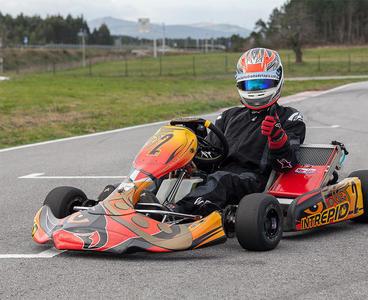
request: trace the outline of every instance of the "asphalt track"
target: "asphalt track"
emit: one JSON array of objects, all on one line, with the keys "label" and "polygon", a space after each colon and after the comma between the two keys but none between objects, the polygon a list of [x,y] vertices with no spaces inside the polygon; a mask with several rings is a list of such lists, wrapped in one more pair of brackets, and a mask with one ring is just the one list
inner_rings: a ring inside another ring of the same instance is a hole
[{"label": "asphalt track", "polygon": [[[58,185],[71,185],[83,188],[90,197],[96,196],[104,185],[118,179],[98,178],[94,176],[120,176],[128,173],[132,159],[143,143],[160,126],[156,124],[103,134],[0,151],[0,299],[13,297],[18,298],[109,298],[138,299],[142,298],[165,299],[179,298],[284,299],[324,299],[337,298],[366,299],[368,292],[368,225],[361,225],[350,222],[339,224],[304,234],[286,234],[276,250],[265,253],[255,253],[242,250],[235,239],[224,244],[200,250],[165,254],[138,253],[120,256],[114,256],[67,252],[58,255],[47,247],[34,244],[31,238],[32,221],[35,213],[49,190]],[[292,98],[294,106],[302,112],[309,127],[307,143],[327,143],[333,140],[343,141],[350,151],[342,175],[356,169],[368,168],[367,152],[368,146],[368,82],[352,84],[306,99],[307,94]]]}]

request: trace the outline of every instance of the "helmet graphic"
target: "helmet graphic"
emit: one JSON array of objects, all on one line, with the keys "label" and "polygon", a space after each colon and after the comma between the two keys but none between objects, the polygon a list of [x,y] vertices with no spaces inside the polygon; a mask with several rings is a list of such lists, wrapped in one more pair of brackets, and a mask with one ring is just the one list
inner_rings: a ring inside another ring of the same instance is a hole
[{"label": "helmet graphic", "polygon": [[236,78],[237,88],[241,99],[241,103],[250,109],[255,110],[260,110],[271,106],[280,98],[281,90],[284,80],[282,63],[279,55],[276,51],[264,48],[255,48],[247,51],[239,58],[237,65]]}]

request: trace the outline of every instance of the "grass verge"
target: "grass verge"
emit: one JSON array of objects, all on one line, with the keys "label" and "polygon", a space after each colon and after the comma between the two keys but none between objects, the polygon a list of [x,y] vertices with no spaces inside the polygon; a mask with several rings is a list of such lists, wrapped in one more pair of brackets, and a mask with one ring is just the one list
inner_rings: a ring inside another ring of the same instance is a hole
[{"label": "grass verge", "polygon": [[[18,77],[12,80],[0,83],[0,148],[102,131],[182,116],[214,111],[221,108],[239,104],[238,97],[233,79],[229,77],[220,78],[192,77],[188,76],[176,77],[155,77],[137,78],[112,77],[108,78],[100,77],[88,77],[81,75],[62,74],[56,75],[40,74]],[[323,90],[358,80],[317,80],[313,81],[286,81],[283,96],[307,90]]]}]

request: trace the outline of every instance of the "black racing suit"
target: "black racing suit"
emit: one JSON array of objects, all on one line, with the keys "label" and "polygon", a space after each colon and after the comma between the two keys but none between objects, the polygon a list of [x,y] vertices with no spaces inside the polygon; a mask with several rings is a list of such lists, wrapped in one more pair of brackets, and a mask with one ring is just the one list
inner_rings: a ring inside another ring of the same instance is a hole
[{"label": "black racing suit", "polygon": [[[214,173],[210,174],[204,184],[198,187],[177,203],[176,210],[180,212],[201,214],[206,215],[213,211],[215,207],[223,208],[230,204],[237,204],[247,194],[263,191],[272,169],[281,172],[287,171],[297,163],[297,154],[300,144],[304,142],[306,128],[302,116],[296,109],[277,105],[277,112],[280,122],[288,137],[287,141],[282,148],[275,150],[269,150],[267,137],[261,134],[261,123],[269,112],[268,110],[257,112],[244,107],[234,107],[223,112],[217,119],[215,124],[224,134],[229,144],[229,154]],[[218,146],[220,142],[214,134],[210,132],[208,139]],[[212,204],[207,207],[206,203]]]}]

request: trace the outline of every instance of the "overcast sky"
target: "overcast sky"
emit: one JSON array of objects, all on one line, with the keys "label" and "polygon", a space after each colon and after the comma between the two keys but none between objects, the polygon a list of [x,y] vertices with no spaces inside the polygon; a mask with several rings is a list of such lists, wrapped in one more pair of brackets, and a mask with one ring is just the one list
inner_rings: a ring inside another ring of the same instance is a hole
[{"label": "overcast sky", "polygon": [[149,17],[151,22],[158,23],[164,22],[168,24],[188,24],[200,22],[226,23],[239,25],[253,30],[254,22],[260,18],[267,19],[273,8],[281,6],[285,0],[190,0],[0,0],[0,10],[3,14],[8,13],[15,15],[22,12],[27,15],[32,15],[37,14],[43,16],[50,14],[60,14],[65,15],[69,13],[73,15],[79,15],[83,14],[87,20],[108,16],[130,20],[134,21],[141,17]]}]

